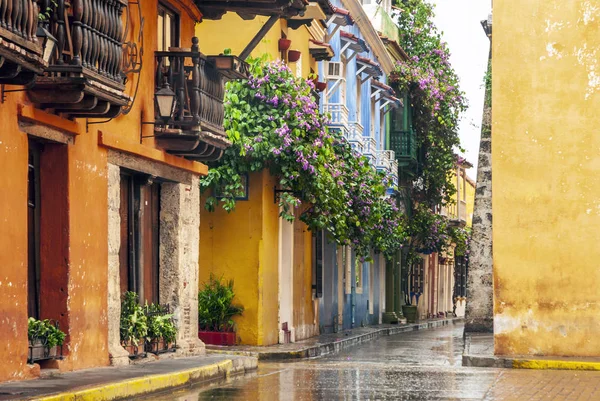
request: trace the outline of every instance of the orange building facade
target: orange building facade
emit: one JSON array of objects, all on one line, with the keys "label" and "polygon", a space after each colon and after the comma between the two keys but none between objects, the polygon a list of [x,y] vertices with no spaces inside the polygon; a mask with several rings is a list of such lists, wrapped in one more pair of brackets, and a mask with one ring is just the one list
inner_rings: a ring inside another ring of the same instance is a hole
[{"label": "orange building facade", "polygon": [[[19,18],[0,21],[0,75],[1,93],[0,168],[6,175],[0,186],[0,254],[1,330],[4,340],[0,344],[0,382],[38,377],[42,368],[57,368],[62,371],[130,363],[129,353],[120,342],[121,295],[126,291],[138,292],[141,302],[168,304],[177,328],[177,353],[181,355],[202,355],[205,346],[197,337],[197,308],[200,206],[199,179],[208,172],[202,161],[218,158],[227,143],[222,127],[222,100],[206,100],[207,91],[222,91],[224,80],[243,76],[238,58],[235,66],[219,68],[216,59],[200,55],[194,29],[204,18],[220,19],[230,6],[187,0],[150,0],[145,2],[60,0],[55,3],[42,0],[39,7],[50,10],[50,16],[37,20],[38,4],[29,0],[17,13]],[[62,359],[29,364],[28,321],[29,317],[54,320],[66,334]],[[258,14],[298,13],[303,4],[276,1],[247,4],[242,12]],[[165,104],[158,101],[161,88],[170,93]],[[207,89],[204,82],[221,83]]]}]

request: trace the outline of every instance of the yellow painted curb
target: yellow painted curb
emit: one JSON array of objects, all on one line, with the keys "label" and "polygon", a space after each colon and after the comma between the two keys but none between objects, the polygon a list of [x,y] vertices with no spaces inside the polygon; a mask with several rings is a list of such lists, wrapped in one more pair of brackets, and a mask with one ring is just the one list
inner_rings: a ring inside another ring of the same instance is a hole
[{"label": "yellow painted curb", "polygon": [[571,370],[577,370],[600,371],[600,362],[565,361],[559,360],[513,360],[512,368],[521,369],[540,369]]},{"label": "yellow painted curb", "polygon": [[226,360],[218,363],[187,370],[164,374],[154,375],[131,379],[90,388],[68,392],[40,398],[32,398],[32,400],[47,401],[99,401],[121,399],[135,397],[148,393],[154,392],[177,387],[193,382],[221,377],[225,378],[230,375],[234,363],[230,360]]}]

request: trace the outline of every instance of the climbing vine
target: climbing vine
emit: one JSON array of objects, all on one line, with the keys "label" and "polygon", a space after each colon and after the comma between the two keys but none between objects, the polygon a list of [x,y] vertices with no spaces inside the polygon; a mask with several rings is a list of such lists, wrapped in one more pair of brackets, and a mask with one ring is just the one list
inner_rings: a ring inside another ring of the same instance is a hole
[{"label": "climbing vine", "polygon": [[459,87],[459,78],[449,62],[449,51],[433,21],[434,13],[433,6],[427,0],[397,0],[398,11],[394,15],[399,27],[400,44],[409,56],[408,60],[399,61],[389,80],[397,83],[399,87],[407,89],[413,112],[413,127],[417,133],[418,142],[422,150],[422,157],[418,177],[413,181],[412,196],[414,200],[432,207],[449,203],[456,189],[449,177],[449,173],[455,166],[455,151],[461,146],[458,134],[458,126],[460,115],[466,108],[466,101]]},{"label": "climbing vine", "polygon": [[279,61],[266,63],[266,57],[250,60],[251,74],[248,80],[228,82],[225,101],[225,129],[232,144],[218,162],[210,164],[209,174],[201,183],[202,190],[207,196],[205,206],[209,211],[220,205],[227,211],[235,210],[236,198],[243,193],[242,175],[267,169],[278,181],[279,186],[286,191],[282,193],[279,202],[282,217],[289,221],[299,218],[312,230],[325,229],[335,241],[341,244],[351,244],[359,257],[368,257],[371,248],[390,257],[405,240],[405,226],[402,214],[393,201],[386,197],[386,190],[389,186],[384,175],[373,168],[366,158],[357,153],[341,135],[327,129],[328,117],[320,113],[318,104],[312,94],[314,82],[295,77],[287,66]]}]

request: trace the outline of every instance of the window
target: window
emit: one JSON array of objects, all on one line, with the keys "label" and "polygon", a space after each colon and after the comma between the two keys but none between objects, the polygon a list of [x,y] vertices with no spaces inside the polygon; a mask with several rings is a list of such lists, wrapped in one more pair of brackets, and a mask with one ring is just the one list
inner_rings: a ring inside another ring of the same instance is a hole
[{"label": "window", "polygon": [[355,265],[355,277],[356,293],[358,294],[362,294],[363,290],[363,274],[364,262],[361,262],[360,258],[356,256]]},{"label": "window", "polygon": [[163,4],[159,4],[158,9],[158,22],[157,26],[158,44],[158,51],[168,51],[170,47],[179,47],[179,15]]},{"label": "window", "polygon": [[411,297],[415,294],[419,294],[423,293],[424,273],[424,263],[423,259],[419,259],[418,261],[413,264],[410,268],[410,276],[409,281]]},{"label": "window", "polygon": [[40,144],[30,140],[29,145],[28,174],[28,282],[28,313],[29,317],[40,318],[40,301],[39,297],[40,291],[40,187],[40,154],[42,149]]},{"label": "window", "polygon": [[455,256],[454,283],[454,298],[459,297],[466,297],[466,285],[468,264],[468,260],[463,256]]},{"label": "window", "polygon": [[140,302],[159,303],[159,226],[160,204],[160,184],[152,181],[148,176],[139,174],[124,172],[121,176],[120,191],[121,245],[119,254],[120,266],[120,278],[121,292],[134,291],[140,296]]}]

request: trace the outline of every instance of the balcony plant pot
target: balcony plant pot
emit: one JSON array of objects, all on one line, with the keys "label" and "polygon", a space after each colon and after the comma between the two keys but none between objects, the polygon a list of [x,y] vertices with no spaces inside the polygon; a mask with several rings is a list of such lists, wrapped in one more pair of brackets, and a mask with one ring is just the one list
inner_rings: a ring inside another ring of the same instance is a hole
[{"label": "balcony plant pot", "polygon": [[226,346],[235,345],[236,343],[236,332],[227,332],[205,331],[198,331],[198,336],[205,344]]},{"label": "balcony plant pot", "polygon": [[301,52],[296,50],[289,50],[288,53],[288,61],[291,62],[296,62],[300,59],[301,55]]},{"label": "balcony plant pot", "polygon": [[36,340],[33,344],[29,343],[28,363],[33,363],[36,361],[51,359],[55,359],[60,356],[58,353],[58,346],[50,347],[44,344],[40,340]]},{"label": "balcony plant pot", "polygon": [[318,90],[316,91],[323,92],[327,87],[327,82],[322,82],[316,81],[315,84],[315,88]]},{"label": "balcony plant pot", "polygon": [[417,306],[415,305],[403,305],[402,308],[402,312],[403,314],[406,318],[408,323],[415,323],[417,319]]},{"label": "balcony plant pot", "polygon": [[278,46],[280,51],[285,51],[289,49],[291,45],[291,40],[286,38],[280,38],[279,41]]}]

